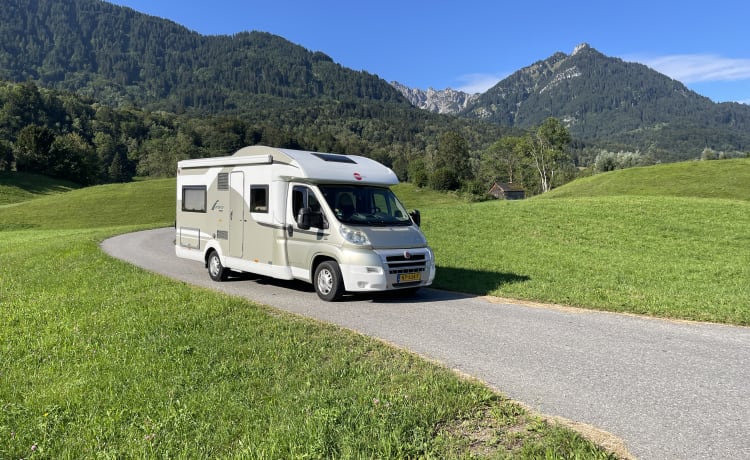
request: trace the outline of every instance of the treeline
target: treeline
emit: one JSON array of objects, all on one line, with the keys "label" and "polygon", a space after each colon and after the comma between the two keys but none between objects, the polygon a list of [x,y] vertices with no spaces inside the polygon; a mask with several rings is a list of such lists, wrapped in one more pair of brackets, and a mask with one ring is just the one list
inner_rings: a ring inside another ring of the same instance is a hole
[{"label": "treeline", "polygon": [[[294,105],[285,110],[270,110],[256,114],[256,118],[223,116],[199,117],[160,111],[155,112],[134,108],[116,109],[71,93],[39,88],[32,82],[20,83],[0,82],[0,169],[40,173],[86,185],[130,181],[134,176],[165,177],[174,176],[177,160],[227,155],[246,145],[260,144],[286,148],[363,155],[373,158],[393,168],[400,179],[440,190],[458,190],[473,198],[484,196],[493,181],[513,182],[525,186],[530,194],[539,193],[573,178],[575,171],[569,135],[559,122],[551,126],[564,134],[548,142],[548,151],[539,150],[539,131],[524,132],[504,130],[496,126],[429,114],[380,103],[342,103],[314,106]],[[540,169],[535,153],[556,155],[555,159]],[[497,145],[511,146],[504,150]]]}]

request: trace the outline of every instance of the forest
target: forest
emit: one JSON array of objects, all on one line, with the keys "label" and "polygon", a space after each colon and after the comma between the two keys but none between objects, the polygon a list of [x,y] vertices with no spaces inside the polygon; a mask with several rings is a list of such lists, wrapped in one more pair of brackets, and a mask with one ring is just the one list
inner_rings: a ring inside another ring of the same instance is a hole
[{"label": "forest", "polygon": [[[555,119],[548,119],[535,131],[526,132],[503,130],[495,125],[470,123],[449,117],[425,117],[440,120],[442,124],[423,123],[421,130],[408,133],[402,125],[390,124],[381,117],[348,118],[343,111],[336,117],[311,119],[309,124],[295,124],[281,117],[260,122],[250,122],[239,117],[217,116],[200,117],[132,108],[116,109],[71,93],[39,88],[32,82],[20,83],[0,82],[0,170],[33,172],[68,180],[85,185],[129,181],[136,177],[169,177],[174,175],[177,161],[184,159],[228,155],[244,146],[259,144],[296,149],[365,155],[376,159],[394,169],[400,179],[440,190],[459,190],[471,199],[482,199],[493,181],[513,181],[526,187],[531,195],[551,188],[555,172],[558,185],[577,175],[569,148],[571,139],[565,128]],[[484,139],[496,139],[485,150],[471,147]],[[321,119],[328,119],[331,125],[309,128]],[[360,112],[369,108],[356,104],[349,109]],[[368,110],[384,110],[376,106]]]},{"label": "forest", "polygon": [[[699,96],[674,97],[682,88],[636,66],[617,62],[592,50],[569,57],[560,54],[518,72],[479,99],[483,107],[474,106],[460,117],[429,113],[411,106],[398,91],[376,75],[344,68],[320,51],[311,51],[266,32],[245,32],[230,36],[203,36],[174,23],[97,0],[0,0],[0,170],[31,171],[87,184],[128,181],[135,177],[171,177],[178,160],[231,154],[242,146],[260,144],[306,150],[365,155],[392,167],[400,179],[439,189],[458,190],[470,197],[482,197],[495,180],[522,185],[530,196],[555,187],[581,174],[667,161],[743,156],[749,148],[748,109],[740,104],[713,104]],[[572,73],[570,64],[591,76],[584,80],[564,80],[558,76]],[[580,121],[558,116],[555,108],[582,113]],[[556,91],[534,92],[528,88],[552,83]],[[477,116],[489,107],[497,109],[490,117]],[[571,106],[571,101],[583,101],[585,108]],[[627,98],[636,93],[638,102]]]}]

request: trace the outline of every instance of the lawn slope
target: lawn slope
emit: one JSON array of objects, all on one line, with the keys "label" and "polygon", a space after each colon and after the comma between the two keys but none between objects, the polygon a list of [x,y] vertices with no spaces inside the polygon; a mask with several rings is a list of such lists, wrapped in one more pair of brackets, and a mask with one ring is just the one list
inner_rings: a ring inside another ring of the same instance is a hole
[{"label": "lawn slope", "polygon": [[576,180],[537,198],[560,198],[592,196],[670,196],[690,198],[714,198],[750,201],[750,159],[732,159],[726,160],[684,162],[625,169],[596,175]]},{"label": "lawn slope", "polygon": [[508,458],[612,458],[579,435],[544,421],[478,383],[459,378],[450,371],[369,338],[158,276],[106,256],[97,245],[103,238],[120,232],[172,224],[174,217],[174,179],[92,187],[3,206],[0,215],[0,331],[0,458]]},{"label": "lawn slope", "polygon": [[0,206],[28,200],[47,195],[61,193],[80,188],[77,184],[36,174],[12,172],[0,172]]},{"label": "lawn slope", "polygon": [[142,226],[168,226],[174,224],[175,214],[175,179],[160,179],[122,184],[112,184],[90,187],[42,197],[5,206],[0,217],[0,229],[87,229],[127,225]]},{"label": "lawn slope", "polygon": [[750,325],[750,236],[750,159],[671,164],[623,170],[577,180],[547,194],[521,201],[501,201],[422,208],[423,227],[436,253],[438,268],[435,286],[467,292],[664,317]]}]

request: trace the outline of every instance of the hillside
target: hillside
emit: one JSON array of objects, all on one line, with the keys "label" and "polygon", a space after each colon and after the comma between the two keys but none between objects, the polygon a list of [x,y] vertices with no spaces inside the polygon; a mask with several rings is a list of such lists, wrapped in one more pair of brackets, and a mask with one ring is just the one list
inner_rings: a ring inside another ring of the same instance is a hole
[{"label": "hillside", "polygon": [[264,105],[264,97],[302,100],[314,98],[374,100],[408,106],[404,98],[386,82],[370,74],[343,68],[322,52],[313,53],[280,37],[260,32],[242,33],[231,36],[203,36],[175,23],[97,0],[1,0],[0,7],[0,78],[16,81],[34,80],[46,86],[82,93],[114,105],[130,102],[144,107],[174,111],[197,109],[214,112],[241,109]]},{"label": "hillside", "polygon": [[[204,36],[170,21],[98,0],[0,0],[0,79],[72,92],[97,107],[136,108],[161,114],[168,113],[203,121],[203,117],[229,117],[225,120],[210,119],[222,132],[207,141],[199,126],[185,131],[179,140],[195,151],[215,153],[214,145],[223,144],[221,154],[229,154],[236,147],[255,143],[367,155],[393,166],[403,178],[410,163],[435,149],[439,136],[448,131],[461,133],[475,158],[509,130],[534,128],[550,115],[563,121],[573,137],[574,160],[578,166],[590,166],[600,152],[638,152],[645,164],[698,158],[705,147],[736,157],[750,150],[750,105],[728,103],[716,104],[673,80],[642,65],[607,57],[586,44],[578,47],[572,54],[558,53],[518,71],[478,97],[451,91],[413,91],[401,87],[408,98],[377,75],[345,68],[320,51],[311,51],[266,32],[244,32],[229,36]],[[173,132],[162,137],[163,127],[129,133],[118,148],[143,150],[143,138],[177,140]],[[437,112],[452,113],[463,108],[459,118],[417,109],[408,100]],[[147,152],[128,155],[131,171]],[[114,157],[108,152],[102,168],[109,168]],[[14,126],[14,133],[4,139],[14,143],[19,126]],[[112,137],[122,136],[123,129],[116,127]],[[138,174],[155,174],[148,166]],[[90,143],[93,136],[82,136]]]},{"label": "hillside", "polygon": [[[410,162],[436,149],[439,136],[448,131],[460,133],[475,153],[482,150],[510,130],[491,123],[434,114],[415,108],[388,83],[374,75],[341,67],[321,52],[312,52],[270,33],[250,32],[227,36],[203,36],[174,23],[98,0],[0,0],[0,108],[0,170],[7,152],[18,150],[16,140],[27,125],[47,127],[59,142],[78,145],[85,154],[95,150],[99,158],[93,172],[78,181],[88,184],[126,180],[135,175],[164,177],[173,174],[175,158],[227,155],[246,145],[260,144],[300,149],[365,155],[389,165],[404,179]],[[64,139],[70,132],[81,138]],[[47,173],[44,164],[36,170]]]},{"label": "hillside", "polygon": [[625,169],[578,179],[538,197],[538,199],[557,198],[611,196],[663,196],[705,198],[714,198],[750,201],[750,159],[736,159],[715,161],[693,161]]},{"label": "hillside", "polygon": [[119,184],[110,184],[84,188],[56,194],[5,206],[0,214],[0,231],[30,229],[85,229],[125,225],[147,225],[168,226],[174,222],[175,208],[175,179],[160,179]]},{"label": "hillside", "polygon": [[0,206],[10,204],[21,202],[44,196],[67,192],[79,188],[80,186],[71,182],[52,178],[37,174],[9,172],[0,171]]},{"label": "hillside", "polygon": [[[592,145],[594,151],[601,148],[638,150],[662,161],[674,161],[697,158],[706,146],[718,151],[750,151],[750,106],[736,103],[717,104],[686,88],[683,84],[640,64],[627,62],[606,56],[586,44],[582,44],[570,55],[560,52],[516,72],[480,96],[462,112],[462,116],[492,121],[507,126],[529,128],[538,125],[549,116],[562,120],[568,127],[572,136],[585,146]],[[584,164],[593,158],[582,158]]]}]

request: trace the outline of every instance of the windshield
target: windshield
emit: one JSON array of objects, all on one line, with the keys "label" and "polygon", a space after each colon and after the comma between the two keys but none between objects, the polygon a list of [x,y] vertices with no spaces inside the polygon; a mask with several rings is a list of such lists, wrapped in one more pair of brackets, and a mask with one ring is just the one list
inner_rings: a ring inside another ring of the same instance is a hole
[{"label": "windshield", "polygon": [[326,201],[338,220],[344,223],[358,225],[411,225],[411,220],[408,213],[390,189],[383,187],[335,185],[320,185],[319,187]]}]

